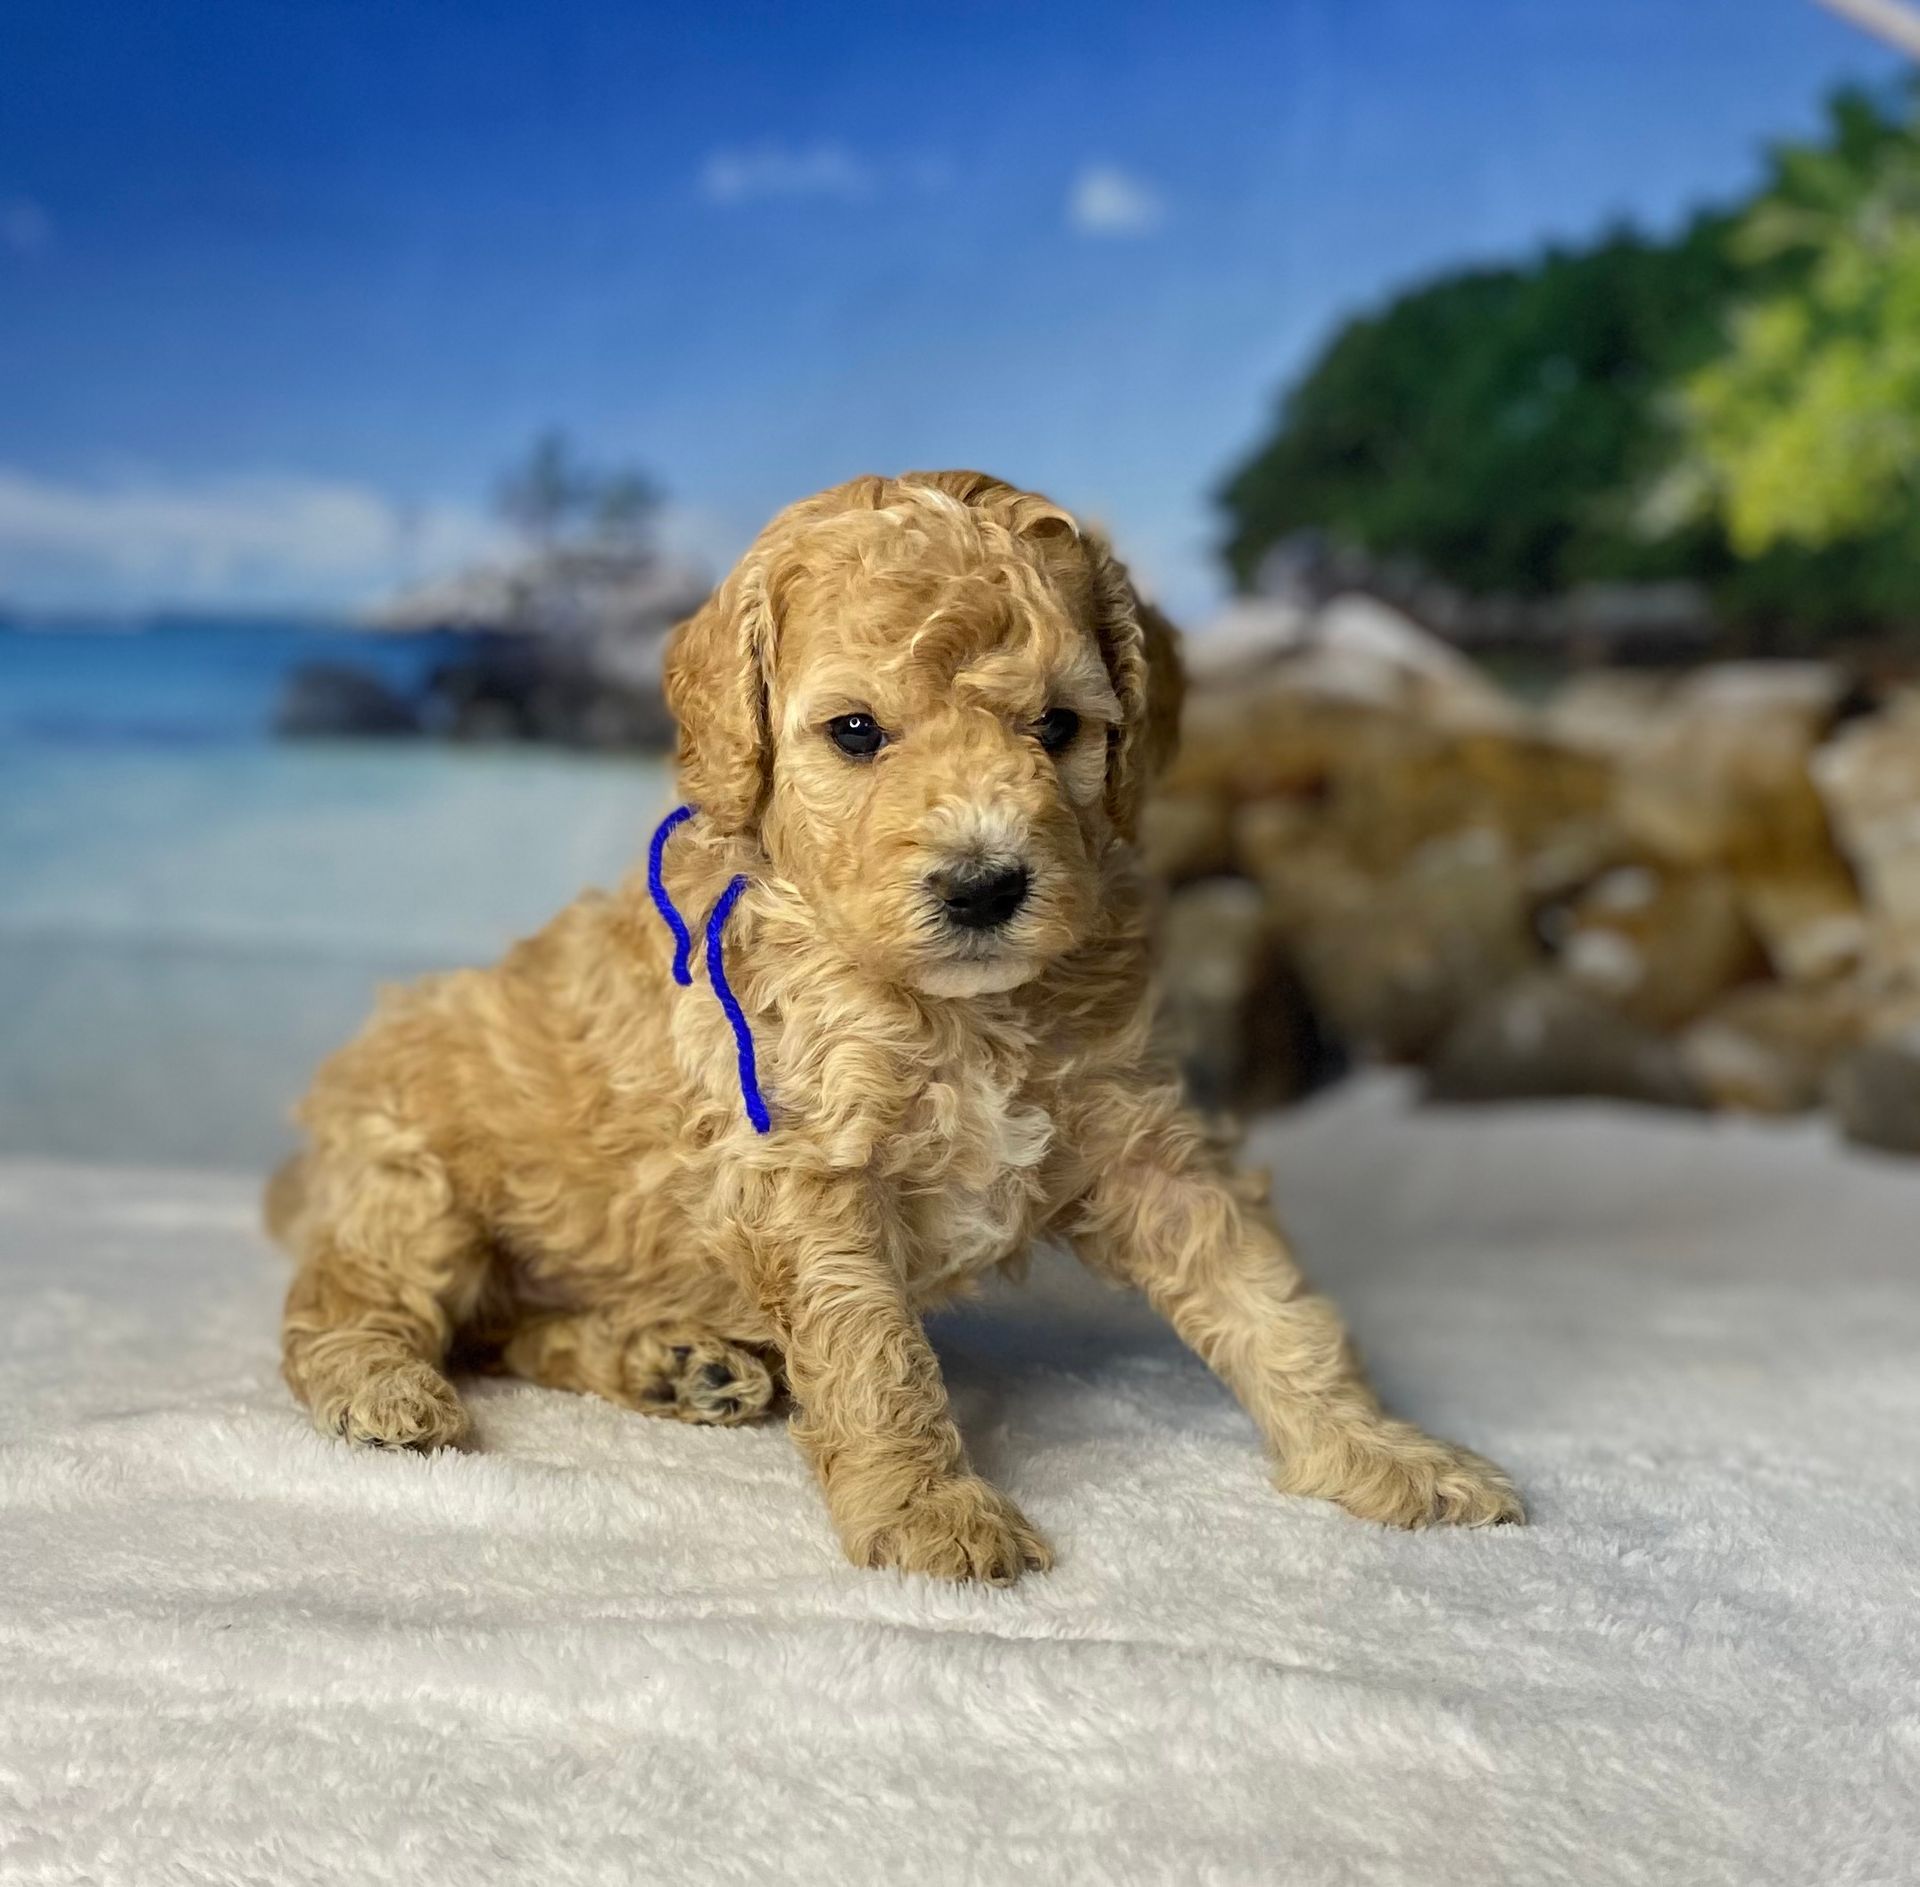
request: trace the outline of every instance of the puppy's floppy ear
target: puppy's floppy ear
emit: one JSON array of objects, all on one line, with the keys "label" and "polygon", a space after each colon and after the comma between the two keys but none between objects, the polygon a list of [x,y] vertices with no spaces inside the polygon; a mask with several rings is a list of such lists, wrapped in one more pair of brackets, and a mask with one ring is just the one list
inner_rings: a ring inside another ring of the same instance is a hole
[{"label": "puppy's floppy ear", "polygon": [[1108,673],[1121,707],[1121,723],[1110,732],[1107,778],[1107,808],[1115,827],[1125,838],[1134,836],[1145,793],[1175,752],[1185,686],[1176,629],[1156,607],[1141,600],[1126,570],[1098,534],[1082,530],[1079,539],[1090,568],[1096,632]]},{"label": "puppy's floppy ear", "polygon": [[738,567],[695,614],[675,630],[663,661],[667,704],[678,725],[677,759],[681,795],[724,832],[739,832],[754,826],[767,788],[770,763],[767,697],[768,668],[771,660],[771,621],[765,578],[756,562]]}]

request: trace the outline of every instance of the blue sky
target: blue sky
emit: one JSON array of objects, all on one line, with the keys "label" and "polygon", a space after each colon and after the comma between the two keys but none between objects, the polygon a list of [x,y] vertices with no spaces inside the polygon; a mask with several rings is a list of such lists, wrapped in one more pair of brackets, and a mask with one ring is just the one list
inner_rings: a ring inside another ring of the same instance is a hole
[{"label": "blue sky", "polygon": [[643,460],[673,493],[673,538],[716,562],[784,501],[860,470],[979,463],[1104,518],[1151,583],[1191,616],[1218,596],[1209,489],[1258,433],[1276,390],[1344,314],[1435,268],[1586,236],[1621,217],[1657,226],[1754,178],[1763,139],[1808,131],[1831,84],[1891,75],[1894,59],[1807,0],[1267,0],[1263,3],[647,6],[624,0],[494,3],[9,0],[0,37],[0,599],[65,606],[353,604],[395,578],[492,548],[486,496],[497,472],[541,426],[563,424],[592,453]]}]

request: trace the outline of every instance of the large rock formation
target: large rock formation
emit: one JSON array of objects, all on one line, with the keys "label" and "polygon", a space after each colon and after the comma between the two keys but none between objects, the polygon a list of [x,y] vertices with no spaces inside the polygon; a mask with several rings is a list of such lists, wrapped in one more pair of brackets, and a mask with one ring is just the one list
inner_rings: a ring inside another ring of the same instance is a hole
[{"label": "large rock formation", "polygon": [[276,712],[273,731],[282,738],[295,739],[383,737],[419,733],[420,719],[417,707],[378,678],[344,662],[306,664],[292,672]]},{"label": "large rock formation", "polygon": [[1216,877],[1174,901],[1163,926],[1161,1020],[1194,1100],[1206,1110],[1248,1111],[1297,1099],[1338,1069],[1338,1054],[1294,969],[1257,887],[1244,880]]},{"label": "large rock formation", "polygon": [[515,562],[484,566],[404,592],[369,613],[365,627],[378,635],[455,632],[459,650],[439,665],[417,701],[389,700],[384,718],[375,694],[381,684],[346,664],[296,677],[278,717],[284,732],[420,731],[463,740],[528,740],[597,748],[664,748],[673,737],[661,687],[661,658],[669,629],[699,606],[709,587],[699,572],[636,545],[588,542],[554,546]]},{"label": "large rock formation", "polygon": [[1674,1045],[1653,1030],[1628,1019],[1559,975],[1543,971],[1488,993],[1439,1044],[1431,1060],[1428,1091],[1435,1098],[1462,1102],[1595,1096],[1680,1107],[1698,1106],[1700,1096]]},{"label": "large rock formation", "polygon": [[1807,663],[1709,665],[1678,677],[1608,671],[1579,676],[1538,707],[1509,698],[1470,662],[1376,600],[1239,605],[1214,637],[1195,638],[1185,746],[1146,827],[1147,857],[1173,890],[1172,934],[1212,994],[1202,1028],[1188,1024],[1187,1070],[1199,1091],[1245,1104],[1290,1087],[1290,1071],[1258,1066],[1269,1039],[1262,991],[1281,991],[1356,1054],[1425,1065],[1434,1094],[1460,1098],[1585,1093],[1785,1114],[1831,1100],[1847,1130],[1880,1145],[1914,1143],[1920,1085],[1920,691],[1898,695],[1878,713],[1839,668]]}]

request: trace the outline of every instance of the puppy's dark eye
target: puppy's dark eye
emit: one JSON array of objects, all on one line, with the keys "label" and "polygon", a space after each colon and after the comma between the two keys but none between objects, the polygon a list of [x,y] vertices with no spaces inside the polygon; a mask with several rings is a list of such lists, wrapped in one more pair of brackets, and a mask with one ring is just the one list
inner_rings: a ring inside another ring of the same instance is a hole
[{"label": "puppy's dark eye", "polygon": [[1069,709],[1055,707],[1046,711],[1034,725],[1034,731],[1043,748],[1050,754],[1058,754],[1070,744],[1078,732],[1081,724],[1079,714]]},{"label": "puppy's dark eye", "polygon": [[870,715],[858,713],[837,716],[828,721],[826,730],[830,739],[847,756],[860,759],[871,758],[886,742],[886,733]]}]

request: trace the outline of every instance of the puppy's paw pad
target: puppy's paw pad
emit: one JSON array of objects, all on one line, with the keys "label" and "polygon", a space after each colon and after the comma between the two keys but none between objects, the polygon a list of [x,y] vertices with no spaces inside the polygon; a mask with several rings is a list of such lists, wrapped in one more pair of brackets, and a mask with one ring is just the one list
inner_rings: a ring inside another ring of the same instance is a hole
[{"label": "puppy's paw pad", "polygon": [[438,1370],[423,1361],[380,1368],[360,1380],[331,1414],[331,1430],[355,1445],[396,1449],[430,1450],[455,1445],[466,1438],[471,1422],[455,1389]]},{"label": "puppy's paw pad", "polygon": [[858,1564],[947,1579],[1010,1586],[1026,1571],[1046,1571],[1054,1564],[1051,1549],[1006,1496],[976,1476],[958,1476],[928,1490],[896,1520],[882,1527],[850,1552]]},{"label": "puppy's paw pad", "polygon": [[627,1357],[626,1374],[633,1405],[646,1412],[700,1425],[738,1425],[764,1416],[775,1398],[775,1383],[770,1369],[753,1351],[718,1338],[698,1335],[673,1342],[650,1336],[636,1341]]}]

